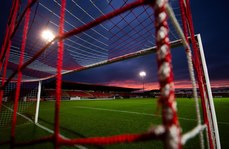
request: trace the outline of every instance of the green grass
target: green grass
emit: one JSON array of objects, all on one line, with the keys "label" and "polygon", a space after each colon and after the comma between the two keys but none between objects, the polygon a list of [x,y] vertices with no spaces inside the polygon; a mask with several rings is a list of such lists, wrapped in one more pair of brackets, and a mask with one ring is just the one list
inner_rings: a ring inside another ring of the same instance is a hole
[{"label": "green grass", "polygon": [[[122,100],[97,100],[63,101],[61,102],[60,121],[61,125],[60,130],[63,135],[69,138],[104,136],[115,135],[125,133],[139,133],[147,131],[150,126],[159,124],[161,123],[160,110],[158,111],[156,99],[124,99]],[[227,140],[229,133],[229,116],[226,115],[229,113],[229,98],[218,98],[214,100],[216,109],[221,141],[222,148],[228,148],[229,144]],[[178,103],[178,110],[179,119],[183,132],[184,133],[196,126],[196,117],[194,100],[188,99],[177,99]],[[30,123],[19,124],[16,131],[17,137],[17,141],[29,140],[41,137],[46,135],[50,135],[49,133]],[[53,130],[54,114],[54,106],[55,102],[50,101],[48,102],[41,102],[40,108],[39,123]],[[163,148],[163,144],[159,141],[155,141],[151,141],[138,143],[124,144],[98,147],[86,146],[90,148],[132,148]],[[198,136],[188,142],[185,148],[198,148],[199,144]],[[2,129],[1,127],[0,140],[9,140],[9,128]],[[52,148],[52,143],[45,143],[29,147],[34,148]],[[9,146],[2,146],[6,148]]]}]

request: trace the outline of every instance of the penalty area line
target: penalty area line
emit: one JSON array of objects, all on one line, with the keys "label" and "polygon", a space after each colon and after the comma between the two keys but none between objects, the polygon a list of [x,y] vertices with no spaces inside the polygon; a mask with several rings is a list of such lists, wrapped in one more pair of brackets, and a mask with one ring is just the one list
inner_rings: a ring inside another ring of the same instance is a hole
[{"label": "penalty area line", "polygon": [[[132,111],[118,110],[112,109],[98,108],[91,107],[81,106],[75,106],[75,108],[87,109],[96,110],[104,111],[115,112],[124,113],[131,114],[142,115],[156,117],[161,117],[161,115],[154,114],[148,113],[138,112]],[[194,119],[186,118],[182,117],[177,118],[180,120],[195,121],[197,120]]]},{"label": "penalty area line", "polygon": [[[75,108],[87,109],[96,110],[104,111],[115,112],[123,113],[132,114],[142,115],[156,117],[161,117],[161,115],[153,114],[149,113],[137,112],[133,111],[117,110],[113,109],[97,108],[93,107],[79,106],[75,106]],[[179,120],[194,121],[198,121],[195,119],[187,118],[183,117],[178,117]],[[229,123],[227,122],[222,122],[218,121],[217,123],[223,125],[229,125]]]}]

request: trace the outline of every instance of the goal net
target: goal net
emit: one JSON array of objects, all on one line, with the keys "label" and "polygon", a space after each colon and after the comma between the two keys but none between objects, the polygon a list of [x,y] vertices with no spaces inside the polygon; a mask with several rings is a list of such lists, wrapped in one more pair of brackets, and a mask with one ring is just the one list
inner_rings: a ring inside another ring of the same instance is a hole
[{"label": "goal net", "polygon": [[[153,140],[161,140],[166,148],[181,148],[190,139],[199,135],[201,148],[220,148],[218,129],[214,107],[200,36],[195,36],[193,26],[189,0],[181,0],[168,2],[167,0],[89,0],[82,1],[72,0],[31,0],[25,1],[13,0],[7,25],[6,26],[5,38],[2,44],[0,56],[1,79],[0,98],[0,119],[1,131],[9,136],[0,136],[0,146],[9,144],[12,148],[22,146],[28,146],[40,143],[52,143],[56,149],[63,145],[74,146],[80,148],[85,148],[85,145],[108,145],[120,143],[128,143]],[[149,54],[154,52],[157,56],[158,76],[160,88],[160,95],[158,102],[161,106],[161,111],[162,123],[158,125],[154,125],[144,132],[137,134],[119,134],[108,136],[93,136],[78,138],[68,138],[62,135],[60,127],[60,106],[64,96],[62,89],[62,75],[108,64],[143,55]],[[193,89],[193,96],[196,102],[197,120],[197,125],[191,130],[184,134],[180,126],[177,111],[175,95],[174,77],[172,63],[172,58],[170,48],[179,46],[183,43],[187,56],[188,67]],[[39,108],[40,102],[45,95],[41,93],[43,84],[54,78],[56,81],[56,86],[55,90],[48,91],[54,107],[52,112],[53,120],[49,128],[43,126],[39,119]],[[46,131],[38,134],[33,138],[26,138],[22,139],[18,137],[17,129],[23,128],[26,129],[26,123],[34,123],[34,128],[29,133],[34,133],[38,127]],[[200,95],[203,123],[201,119],[201,112],[198,103],[198,97]],[[8,126],[11,126],[6,129],[2,129]],[[198,95],[197,86],[200,94]]]}]

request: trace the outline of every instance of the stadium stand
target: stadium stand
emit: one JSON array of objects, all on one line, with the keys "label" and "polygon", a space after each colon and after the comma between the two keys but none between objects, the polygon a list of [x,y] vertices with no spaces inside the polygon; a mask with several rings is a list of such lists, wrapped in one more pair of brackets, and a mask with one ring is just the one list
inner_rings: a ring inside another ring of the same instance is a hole
[{"label": "stadium stand", "polygon": [[[70,82],[63,82],[62,87],[62,95],[63,99],[70,99],[68,100],[75,99],[87,99],[106,98],[126,98],[135,97],[139,96],[139,93],[134,93],[132,92],[140,89],[126,88],[120,87],[116,87],[100,85],[89,84]],[[55,82],[48,82],[44,87],[42,93],[42,98],[44,98],[46,100],[54,100],[55,98]]]}]

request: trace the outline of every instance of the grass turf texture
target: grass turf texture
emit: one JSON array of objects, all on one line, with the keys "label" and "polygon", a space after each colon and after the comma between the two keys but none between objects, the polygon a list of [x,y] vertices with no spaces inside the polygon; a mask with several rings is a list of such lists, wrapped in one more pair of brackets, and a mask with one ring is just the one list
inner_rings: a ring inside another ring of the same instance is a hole
[{"label": "grass turf texture", "polygon": [[[153,125],[160,124],[161,120],[160,111],[157,113],[157,103],[155,99],[124,99],[120,100],[91,100],[69,101],[61,101],[60,124],[61,134],[69,138],[104,136],[115,135],[125,133],[139,133],[147,131],[150,126]],[[215,98],[214,102],[216,109],[222,148],[226,149],[229,145],[228,141],[229,131],[229,118],[226,113],[229,113],[229,98]],[[181,126],[184,133],[196,126],[196,122],[195,105],[194,100],[185,98],[183,99],[177,99],[179,112],[178,113]],[[20,123],[18,126],[16,130],[17,141],[23,141],[38,138],[42,136],[50,135],[49,133],[30,123]],[[55,102],[51,101],[46,102],[41,102],[39,117],[39,123],[53,130],[54,114],[54,106]],[[121,144],[106,146],[86,146],[90,148],[157,148],[163,148],[162,142],[158,141],[149,141],[145,142],[126,144]],[[10,128],[0,128],[0,141],[9,139]],[[199,139],[197,137],[187,142],[186,148],[199,148]],[[44,143],[39,145],[29,146],[31,148],[52,148],[52,143]],[[67,146],[62,146],[62,148],[74,148]],[[8,148],[8,145],[0,147],[1,148]],[[18,115],[19,122],[23,120]]]}]

